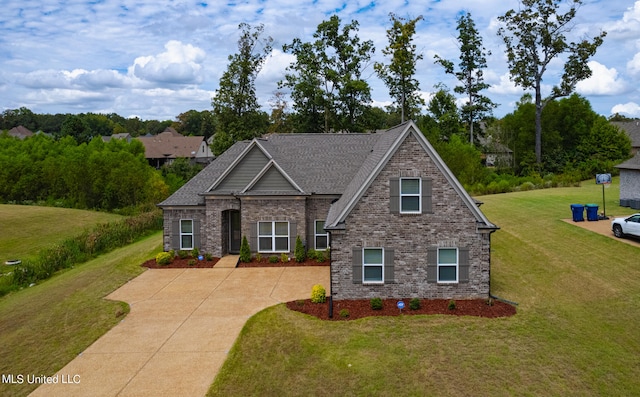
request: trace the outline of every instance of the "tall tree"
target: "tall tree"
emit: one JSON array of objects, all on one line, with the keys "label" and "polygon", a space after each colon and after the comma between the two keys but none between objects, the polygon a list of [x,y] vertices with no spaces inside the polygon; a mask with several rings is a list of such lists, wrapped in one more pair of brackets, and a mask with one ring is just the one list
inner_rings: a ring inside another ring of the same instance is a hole
[{"label": "tall tree", "polygon": [[474,144],[474,123],[478,120],[491,115],[492,109],[498,106],[487,97],[481,94],[482,90],[489,88],[489,84],[484,82],[483,69],[487,68],[486,56],[491,54],[483,46],[481,37],[469,12],[459,17],[457,26],[458,32],[458,41],[460,45],[460,59],[459,68],[456,72],[453,62],[442,58],[436,55],[436,63],[440,64],[445,68],[445,72],[454,75],[462,85],[454,87],[454,92],[467,95],[467,100],[461,109],[462,118],[468,122],[470,142]]},{"label": "tall tree", "polygon": [[269,37],[263,37],[264,31],[264,24],[254,27],[242,22],[239,26],[241,33],[238,43],[238,53],[228,56],[229,64],[220,80],[218,89],[212,99],[212,105],[219,124],[219,130],[229,135],[231,143],[240,140],[252,138],[266,131],[267,126],[264,122],[263,112],[259,111],[255,87],[255,80],[272,48],[273,39]]},{"label": "tall tree", "polygon": [[[557,98],[570,95],[578,82],[590,77],[592,73],[587,63],[603,42],[606,32],[601,32],[598,36],[576,42],[568,42],[566,35],[573,29],[572,21],[583,0],[521,0],[522,7],[518,11],[510,10],[497,19],[504,24],[498,29],[498,35],[505,41],[509,69],[512,81],[524,89],[534,89],[536,110],[535,119],[535,153],[537,165],[541,166],[542,134],[542,126],[541,122],[542,112],[548,102]],[[553,87],[551,94],[543,100],[541,90],[543,77],[550,63],[563,54],[568,54],[564,66],[564,71],[559,84]],[[563,14],[559,9],[567,1],[570,8]]]},{"label": "tall tree", "polygon": [[437,124],[437,128],[439,132],[437,136],[439,140],[448,141],[454,135],[458,135],[464,132],[455,98],[449,91],[447,87],[441,84],[434,86],[438,89],[431,99],[428,104],[427,109]]},{"label": "tall tree", "polygon": [[[280,86],[290,88],[295,110],[297,124],[312,131],[362,131],[364,127],[362,118],[371,100],[369,84],[364,80],[362,74],[375,50],[371,40],[361,42],[357,34],[358,22],[354,21],[341,27],[341,22],[338,16],[334,15],[327,21],[321,22],[313,36],[315,41],[311,43],[306,43],[297,38],[290,44],[283,46],[283,51],[294,55],[297,59],[289,67],[284,80],[280,82]],[[318,123],[323,119],[323,127]]]},{"label": "tall tree", "polygon": [[409,20],[389,13],[392,26],[387,31],[387,37],[390,43],[382,51],[384,55],[391,57],[390,63],[386,65],[378,62],[374,64],[375,71],[389,89],[389,94],[394,100],[401,114],[401,123],[407,118],[415,120],[421,112],[420,106],[425,106],[424,100],[419,94],[419,83],[415,76],[417,62],[423,58],[422,54],[416,51],[416,45],[412,43],[416,28],[416,24],[424,18],[422,16]]}]

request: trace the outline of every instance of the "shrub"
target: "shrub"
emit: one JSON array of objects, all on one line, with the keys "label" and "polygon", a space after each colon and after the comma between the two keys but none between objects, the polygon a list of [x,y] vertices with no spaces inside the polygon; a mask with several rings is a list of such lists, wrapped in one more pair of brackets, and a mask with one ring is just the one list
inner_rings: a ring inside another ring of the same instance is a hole
[{"label": "shrub", "polygon": [[299,235],[298,235],[296,239],[294,254],[295,260],[298,262],[304,262],[306,258],[306,254],[305,250],[304,245],[303,245]]},{"label": "shrub", "polygon": [[350,314],[348,309],[341,309],[339,313],[339,315],[341,318],[345,318],[349,317]]},{"label": "shrub", "polygon": [[372,298],[370,301],[370,305],[371,309],[376,310],[382,310],[383,306],[383,302],[381,298]]},{"label": "shrub", "polygon": [[174,257],[168,252],[161,252],[156,255],[156,263],[159,265],[168,265],[173,262]]},{"label": "shrub", "polygon": [[268,258],[269,263],[276,263],[280,260],[279,259],[277,256],[273,255]]},{"label": "shrub", "polygon": [[189,259],[188,261],[188,265],[191,266],[195,266],[197,262],[195,259]]},{"label": "shrub", "polygon": [[287,263],[289,260],[289,258],[287,254],[286,253],[282,253],[280,256],[280,261],[283,263]]},{"label": "shrub", "polygon": [[189,253],[185,250],[179,250],[178,253],[178,257],[181,259],[186,259],[189,255]]},{"label": "shrub", "polygon": [[326,300],[326,292],[325,288],[321,285],[317,284],[312,287],[311,298],[311,302],[316,303],[324,303]]},{"label": "shrub", "polygon": [[257,253],[255,257],[255,258],[257,262],[261,262],[262,260],[262,255],[259,253]]},{"label": "shrub", "polygon": [[243,236],[240,249],[240,253],[239,258],[241,262],[245,263],[249,263],[251,260],[251,251],[246,236]]},{"label": "shrub", "polygon": [[410,300],[409,304],[409,308],[412,310],[416,310],[420,309],[421,305],[420,299],[418,298],[414,298]]},{"label": "shrub", "polygon": [[205,253],[204,256],[205,260],[208,261],[212,261],[213,259],[213,258],[212,254],[209,253]]},{"label": "shrub", "polygon": [[455,310],[456,308],[456,301],[454,300],[450,300],[448,304],[448,309],[451,310]]},{"label": "shrub", "polygon": [[306,254],[307,258],[311,260],[315,260],[317,257],[317,251],[314,249],[309,249]]},{"label": "shrub", "polygon": [[318,263],[321,263],[325,261],[325,253],[322,251],[316,251],[316,258],[315,258]]},{"label": "shrub", "polygon": [[191,251],[191,255],[193,258],[197,258],[199,256],[199,252],[198,248],[196,248],[194,247]]}]

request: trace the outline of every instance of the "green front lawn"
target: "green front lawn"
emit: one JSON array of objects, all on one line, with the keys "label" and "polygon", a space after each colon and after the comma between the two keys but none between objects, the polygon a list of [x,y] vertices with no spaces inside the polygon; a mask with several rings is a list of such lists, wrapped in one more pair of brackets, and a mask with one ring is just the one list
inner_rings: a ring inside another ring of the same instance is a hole
[{"label": "green front lawn", "polygon": [[[161,250],[162,233],[158,232],[136,243],[113,251],[72,269],[66,270],[32,288],[27,288],[0,298],[0,374],[41,374],[52,375],[83,351],[97,339],[120,321],[129,309],[127,304],[103,299],[107,295],[145,270],[139,265]],[[21,385],[0,384],[0,396],[23,396],[38,386],[25,383]]]},{"label": "green front lawn", "polygon": [[[282,305],[266,309],[249,320],[209,392],[209,396],[285,395],[344,396],[467,396],[548,395],[561,396],[640,395],[640,337],[640,249],[563,222],[563,218],[571,218],[570,203],[602,203],[602,188],[587,180],[582,187],[542,190],[481,197],[483,212],[502,229],[492,235],[492,264],[491,287],[493,294],[519,303],[517,315],[509,318],[493,319],[447,316],[430,316],[391,318],[370,318],[346,322],[325,322],[288,310]],[[608,215],[623,215],[634,211],[617,206],[618,189],[616,185],[606,189]]]}]

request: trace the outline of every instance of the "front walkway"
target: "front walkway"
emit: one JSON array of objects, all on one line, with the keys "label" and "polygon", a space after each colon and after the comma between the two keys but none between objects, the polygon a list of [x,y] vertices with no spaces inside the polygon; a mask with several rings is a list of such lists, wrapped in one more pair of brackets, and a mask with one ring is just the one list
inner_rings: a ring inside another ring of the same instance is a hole
[{"label": "front walkway", "polygon": [[309,297],[314,284],[319,283],[329,289],[329,267],[231,268],[215,268],[209,269],[167,269],[149,270],[111,294],[106,298],[128,302],[131,306],[131,312],[123,321],[99,339],[58,373],[58,384],[43,384],[30,395],[38,396],[204,396],[226,358],[228,352],[248,318],[264,308],[283,302]]}]

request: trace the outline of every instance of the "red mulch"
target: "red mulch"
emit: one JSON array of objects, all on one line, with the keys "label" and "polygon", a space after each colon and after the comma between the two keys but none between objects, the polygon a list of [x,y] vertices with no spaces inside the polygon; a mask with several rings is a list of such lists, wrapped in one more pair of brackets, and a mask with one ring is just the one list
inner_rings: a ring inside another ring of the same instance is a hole
[{"label": "red mulch", "polygon": [[319,262],[315,260],[308,259],[303,262],[296,262],[293,258],[287,262],[281,262],[279,259],[278,262],[272,263],[268,262],[268,257],[263,257],[261,261],[257,261],[254,257],[249,263],[239,262],[237,267],[287,267],[308,266],[329,266],[329,261]]},{"label": "red mulch", "polygon": [[[285,303],[289,309],[307,314],[323,320],[353,320],[365,317],[376,316],[400,316],[400,311],[397,306],[398,299],[383,299],[383,310],[374,310],[370,308],[370,300],[346,300],[334,301],[333,308],[333,318],[329,319],[329,303],[313,303],[309,299],[289,302]],[[402,315],[441,314],[464,316],[474,316],[492,318],[512,316],[516,314],[516,308],[509,304],[495,300],[492,305],[488,305],[486,300],[482,299],[468,300],[456,300],[456,307],[453,311],[448,308],[450,300],[440,299],[422,299],[420,309],[414,310],[409,309],[409,299],[404,299],[405,308],[401,311]],[[344,309],[348,310],[349,317],[341,317],[339,312]]]},{"label": "red mulch", "polygon": [[[196,259],[196,262],[193,266],[188,264],[189,260],[193,259],[192,257],[188,257],[183,260],[176,256],[171,264],[167,265],[158,265],[155,259],[150,259],[144,262],[141,266],[153,269],[189,268],[212,268],[220,258],[215,257],[210,261],[204,260],[200,261]],[[259,263],[254,257],[250,263],[245,263],[239,262],[237,267],[276,267],[299,266],[330,266],[328,261],[318,263],[316,260],[308,260],[304,262],[297,262],[294,260],[287,262],[280,262],[272,263],[268,262],[268,258],[263,258]]]},{"label": "red mulch", "polygon": [[189,265],[189,260],[193,259],[195,258],[189,257],[182,259],[176,256],[171,264],[167,265],[158,265],[155,259],[151,259],[144,262],[141,266],[146,267],[152,269],[160,269],[183,268],[212,268],[217,262],[221,258],[213,257],[211,261],[203,260],[202,261],[195,259],[196,263],[193,265]]}]

